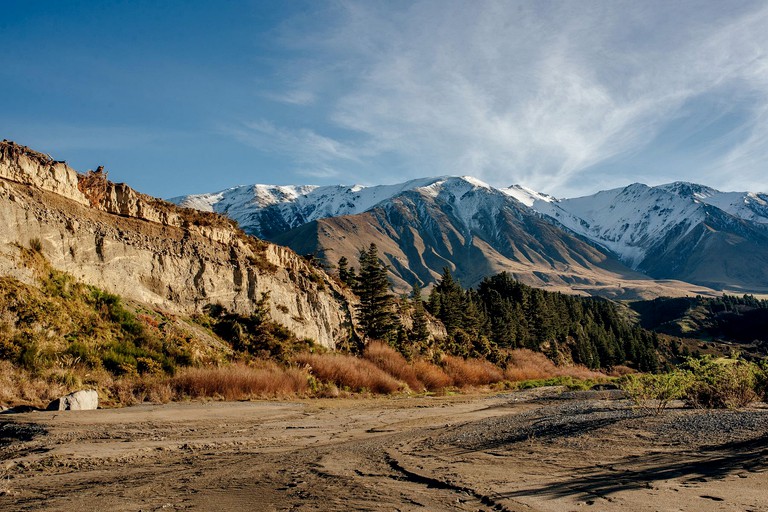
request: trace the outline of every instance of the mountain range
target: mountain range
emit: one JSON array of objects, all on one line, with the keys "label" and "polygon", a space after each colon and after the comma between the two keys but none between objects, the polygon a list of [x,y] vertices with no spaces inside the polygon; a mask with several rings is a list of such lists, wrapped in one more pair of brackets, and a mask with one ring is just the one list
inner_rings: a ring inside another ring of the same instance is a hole
[{"label": "mountain range", "polygon": [[763,293],[768,290],[768,195],[759,193],[721,192],[702,185],[680,182],[651,187],[639,183],[578,198],[560,199],[517,185],[497,189],[475,178],[442,176],[409,181],[401,184],[373,186],[282,186],[260,185],[241,186],[214,193],[177,197],[169,200],[181,206],[224,214],[237,221],[246,233],[287,246],[300,253],[316,255],[332,266],[342,255],[354,263],[360,248],[375,242],[390,268],[395,290],[406,291],[415,283],[430,285],[446,266],[468,287],[490,274],[506,270],[526,284],[619,298],[639,298],[666,295],[709,294],[721,291]]}]

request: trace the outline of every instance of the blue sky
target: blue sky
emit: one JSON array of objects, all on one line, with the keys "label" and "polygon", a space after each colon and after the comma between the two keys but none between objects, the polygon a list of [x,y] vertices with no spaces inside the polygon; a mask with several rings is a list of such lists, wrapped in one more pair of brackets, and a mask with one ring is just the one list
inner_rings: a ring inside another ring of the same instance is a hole
[{"label": "blue sky", "polygon": [[694,181],[725,190],[768,191],[768,4],[761,1],[600,1],[353,1],[111,1],[3,0],[0,21],[0,123],[3,137],[46,152],[82,171],[104,164],[113,180],[127,182],[138,190],[162,197],[218,190],[240,184],[375,184],[443,174],[472,175],[498,186],[519,183],[563,198],[639,181],[653,185],[678,180]]}]

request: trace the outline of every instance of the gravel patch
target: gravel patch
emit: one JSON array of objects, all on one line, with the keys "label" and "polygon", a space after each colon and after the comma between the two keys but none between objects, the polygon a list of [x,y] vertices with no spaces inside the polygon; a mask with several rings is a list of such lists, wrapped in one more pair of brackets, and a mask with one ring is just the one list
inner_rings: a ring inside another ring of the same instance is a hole
[{"label": "gravel patch", "polygon": [[671,444],[697,444],[701,445],[726,443],[750,439],[761,436],[768,436],[768,410],[751,411],[709,410],[688,410],[686,411],[668,411],[672,413],[660,416],[658,421],[649,425],[649,430],[662,441]]},{"label": "gravel patch", "polygon": [[487,450],[532,441],[552,443],[591,434],[600,429],[608,427],[618,422],[642,416],[642,413],[629,407],[623,402],[599,401],[569,401],[543,407],[534,411],[513,414],[477,421],[464,425],[460,425],[448,432],[437,436],[431,441],[435,444],[449,445],[466,450]]}]

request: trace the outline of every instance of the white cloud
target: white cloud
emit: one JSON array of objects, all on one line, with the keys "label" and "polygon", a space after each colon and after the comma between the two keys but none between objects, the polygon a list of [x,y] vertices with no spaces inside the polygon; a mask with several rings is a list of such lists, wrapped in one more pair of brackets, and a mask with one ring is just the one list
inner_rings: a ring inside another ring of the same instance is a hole
[{"label": "white cloud", "polygon": [[[300,163],[354,162],[362,175],[380,167],[382,155],[395,155],[403,165],[395,179],[431,174],[471,174],[498,186],[518,182],[559,196],[592,191],[595,181],[623,184],[636,178],[622,174],[622,159],[641,151],[692,99],[711,93],[722,94],[726,109],[730,94],[749,98],[752,114],[744,119],[746,136],[726,153],[715,157],[707,168],[684,168],[673,176],[661,176],[648,169],[643,176],[656,181],[709,178],[709,185],[748,188],[748,180],[768,190],[763,164],[768,154],[768,6],[759,2],[525,2],[499,1],[457,2],[443,0],[407,3],[341,3],[324,30],[283,35],[311,55],[314,67],[311,81],[302,76],[301,91],[288,92],[281,101],[295,104],[322,103],[328,107],[324,118],[295,131],[262,121],[233,130],[242,141],[295,155]],[[616,164],[616,173],[598,177],[583,174],[608,160]],[[355,137],[326,136],[340,131]],[[745,180],[733,178],[736,169]],[[312,83],[323,84],[312,92]]]}]

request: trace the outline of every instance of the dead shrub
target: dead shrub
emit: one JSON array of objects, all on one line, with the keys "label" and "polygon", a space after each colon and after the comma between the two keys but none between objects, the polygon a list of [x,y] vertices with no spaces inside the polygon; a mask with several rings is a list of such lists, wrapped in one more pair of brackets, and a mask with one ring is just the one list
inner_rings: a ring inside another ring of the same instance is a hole
[{"label": "dead shrub", "polygon": [[437,391],[452,386],[453,382],[450,376],[443,371],[440,367],[422,359],[419,359],[414,362],[413,366],[418,378],[429,391]]},{"label": "dead shrub", "polygon": [[308,375],[304,370],[295,368],[283,368],[273,363],[266,363],[259,367],[253,367],[240,364],[235,364],[230,366],[213,368],[195,368],[183,370],[169,381],[171,388],[176,394],[193,398],[212,397],[220,397],[226,400],[242,400],[259,397],[284,397],[305,394],[309,390]]},{"label": "dead shrub", "polygon": [[445,371],[452,379],[454,384],[459,387],[488,385],[504,380],[504,375],[500,369],[488,361],[479,359],[464,359],[460,357],[452,356],[446,356],[443,362]]},{"label": "dead shrub", "polygon": [[348,355],[340,354],[315,354],[303,353],[295,356],[295,361],[300,364],[309,366],[310,373],[322,381],[330,382],[341,388],[356,391],[369,391],[374,393],[389,394],[402,389],[402,383],[369,361]]},{"label": "dead shrub", "polygon": [[419,379],[415,370],[408,362],[403,355],[387,344],[382,342],[375,341],[368,344],[364,352],[364,358],[371,362],[379,368],[397,379],[406,383],[412,391],[423,391],[426,387]]}]

